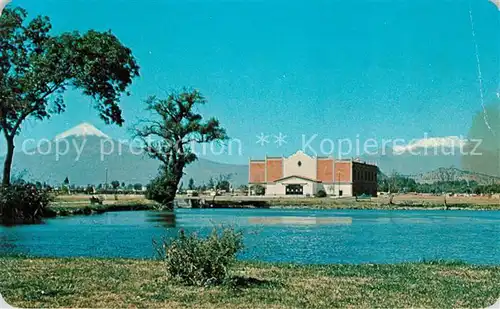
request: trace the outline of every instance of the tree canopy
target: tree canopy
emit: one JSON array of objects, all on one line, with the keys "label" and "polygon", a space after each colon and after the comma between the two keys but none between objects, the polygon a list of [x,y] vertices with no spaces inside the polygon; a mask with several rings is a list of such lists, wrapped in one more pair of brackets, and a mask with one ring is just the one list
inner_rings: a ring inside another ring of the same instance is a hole
[{"label": "tree canopy", "polygon": [[76,31],[52,36],[50,32],[52,27],[48,17],[39,16],[27,22],[27,11],[21,8],[6,8],[0,20],[0,127],[7,142],[8,150],[5,162],[3,184],[10,184],[10,170],[14,147],[14,137],[19,133],[22,123],[28,118],[42,120],[64,111],[66,107],[62,94],[69,88],[80,89],[86,95],[92,98],[94,106],[105,123],[115,123],[121,126],[124,121],[119,104],[121,94],[126,92],[134,77],[139,76],[139,68],[130,49],[126,48],[111,32],[99,32],[91,30],[83,34]]},{"label": "tree canopy", "polygon": [[155,96],[151,97],[146,101],[148,110],[152,112],[158,119],[149,119],[142,122],[142,126],[136,130],[136,136],[143,140],[146,152],[152,157],[162,162],[159,178],[151,184],[150,189],[159,184],[167,189],[161,189],[161,196],[155,199],[170,209],[179,183],[183,175],[184,167],[198,158],[191,148],[194,143],[208,143],[227,139],[226,131],[220,126],[218,119],[212,118],[204,121],[202,115],[195,111],[195,106],[205,104],[206,100],[198,90],[184,90],[179,93],[175,92],[168,95],[167,99],[159,99]]}]

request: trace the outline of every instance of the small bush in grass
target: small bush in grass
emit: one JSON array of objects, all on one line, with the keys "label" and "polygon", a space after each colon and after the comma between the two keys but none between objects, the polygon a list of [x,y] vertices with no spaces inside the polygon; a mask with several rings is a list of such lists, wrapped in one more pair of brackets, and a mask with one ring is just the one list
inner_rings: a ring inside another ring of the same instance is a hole
[{"label": "small bush in grass", "polygon": [[46,208],[51,200],[51,195],[46,190],[37,188],[34,184],[24,183],[17,183],[9,186],[0,187],[0,222],[7,223],[22,223],[35,222],[41,219],[44,215]]},{"label": "small bush in grass", "polygon": [[242,233],[238,232],[231,228],[224,228],[218,229],[214,228],[209,236],[205,238],[200,237],[196,234],[187,235],[182,229],[177,238],[169,241],[165,241],[157,248],[161,257],[164,259],[167,273],[169,277],[187,285],[204,286],[221,284],[225,282],[229,279],[229,270],[236,259],[236,255],[243,247],[243,240]]},{"label": "small bush in grass", "polygon": [[326,197],[327,195],[325,191],[323,190],[319,190],[316,195],[317,197],[322,198]]}]

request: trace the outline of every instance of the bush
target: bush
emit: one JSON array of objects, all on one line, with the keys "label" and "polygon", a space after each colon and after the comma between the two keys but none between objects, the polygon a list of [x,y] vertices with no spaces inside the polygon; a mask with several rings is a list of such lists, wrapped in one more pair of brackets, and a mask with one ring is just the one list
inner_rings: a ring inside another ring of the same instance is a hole
[{"label": "bush", "polygon": [[44,215],[46,208],[51,200],[51,196],[47,190],[37,188],[34,184],[24,183],[18,183],[8,186],[0,187],[0,221],[4,223],[33,222],[40,220]]},{"label": "bush", "polygon": [[182,229],[179,233],[178,238],[168,241],[163,241],[162,245],[157,248],[160,256],[164,259],[167,273],[169,277],[187,285],[204,286],[220,284],[226,282],[229,277],[229,268],[235,262],[237,252],[243,248],[243,240],[241,232],[237,232],[230,228],[224,228],[220,231],[214,228],[210,235],[205,238],[200,237],[195,234],[187,235]]},{"label": "bush", "polygon": [[253,187],[253,189],[255,193],[255,195],[265,195],[265,187],[261,185],[257,185]]},{"label": "bush", "polygon": [[165,172],[161,171],[158,176],[151,181],[148,185],[145,193],[145,197],[150,200],[152,200],[164,206],[168,206],[173,208],[173,202],[175,198],[177,188],[177,184],[172,184],[172,177],[169,177]]},{"label": "bush", "polygon": [[326,197],[327,195],[327,193],[323,190],[319,190],[316,195],[317,197],[322,198]]}]

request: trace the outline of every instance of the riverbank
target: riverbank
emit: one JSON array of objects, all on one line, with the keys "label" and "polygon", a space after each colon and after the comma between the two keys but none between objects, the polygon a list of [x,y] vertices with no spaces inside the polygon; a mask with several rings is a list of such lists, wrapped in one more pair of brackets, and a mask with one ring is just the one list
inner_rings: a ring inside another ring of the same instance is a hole
[{"label": "riverbank", "polygon": [[463,307],[484,308],[493,304],[500,295],[500,266],[475,266],[457,263],[421,263],[386,265],[315,265],[303,266],[288,264],[251,263],[239,262],[235,267],[233,283],[229,286],[197,288],[176,285],[166,279],[163,265],[160,261],[117,259],[98,259],[1,257],[0,262],[0,292],[7,302],[16,307],[78,307],[101,308],[105,307],[190,308],[319,308],[346,307],[384,307],[388,308],[417,307],[440,308]]},{"label": "riverbank", "polygon": [[49,218],[52,217],[78,215],[84,215],[101,214],[106,212],[127,211],[153,210],[158,208],[157,204],[146,200],[131,200],[129,201],[124,201],[106,202],[102,204],[90,204],[90,202],[53,202],[47,207],[43,216]]},{"label": "riverbank", "polygon": [[446,206],[442,197],[439,198],[431,197],[397,196],[390,205],[389,198],[381,197],[359,200],[353,197],[347,198],[338,198],[290,197],[260,197],[256,196],[252,197],[240,196],[194,197],[177,196],[178,203],[187,207],[191,206],[205,208],[277,208],[281,209],[285,208],[302,209],[363,209],[386,210],[441,210],[445,209],[454,210],[500,210],[500,200],[495,199],[467,198],[448,198]]},{"label": "riverbank", "polygon": [[[386,197],[380,197],[358,201],[354,198],[344,198],[340,199],[303,197],[299,198],[280,198],[233,196],[201,197],[196,198],[181,196],[176,197],[178,206],[182,208],[191,206],[190,202],[203,200],[203,207],[210,208],[266,208],[289,209],[362,209],[385,210],[441,210],[445,209],[454,210],[500,210],[500,205],[497,199],[477,198],[449,198],[445,207],[441,197],[428,197],[405,195],[395,196],[392,206]],[[157,204],[144,198],[144,195],[112,195],[104,196],[104,201],[102,205],[89,203],[89,195],[67,195],[56,197],[55,201],[50,204],[45,213],[45,217],[67,216],[74,215],[88,215],[116,211],[152,210],[160,208]]]}]

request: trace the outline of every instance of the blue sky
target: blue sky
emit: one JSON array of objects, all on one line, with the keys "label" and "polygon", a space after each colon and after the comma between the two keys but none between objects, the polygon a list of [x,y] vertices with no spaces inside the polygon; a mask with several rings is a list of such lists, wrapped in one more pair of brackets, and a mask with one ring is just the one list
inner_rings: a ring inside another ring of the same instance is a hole
[{"label": "blue sky", "polygon": [[[381,1],[235,1],[99,0],[13,0],[12,5],[19,5],[27,9],[31,15],[44,14],[51,18],[54,32],[95,29],[113,31],[125,45],[131,48],[141,67],[141,75],[130,88],[132,95],[123,99],[121,104],[126,122],[125,127],[106,126],[89,106],[90,99],[75,92],[66,93],[67,112],[43,122],[26,124],[18,140],[18,144],[25,138],[49,138],[82,122],[90,122],[112,137],[125,138],[129,135],[126,128],[145,116],[143,100],[149,95],[162,95],[168,90],[186,86],[198,88],[210,101],[201,110],[204,116],[217,116],[230,136],[242,141],[242,155],[207,156],[214,160],[235,163],[246,163],[249,157],[256,158],[268,155],[287,155],[302,147],[302,136],[334,139],[347,138],[422,138],[426,132],[430,136],[466,135],[475,114],[481,110],[475,51],[469,18],[469,6],[474,17],[482,70],[486,103],[495,103],[500,74],[500,12],[488,0],[466,1],[419,0]],[[278,147],[272,136],[281,132],[286,135],[287,144]],[[255,144],[261,132],[271,136],[266,147]]]}]

